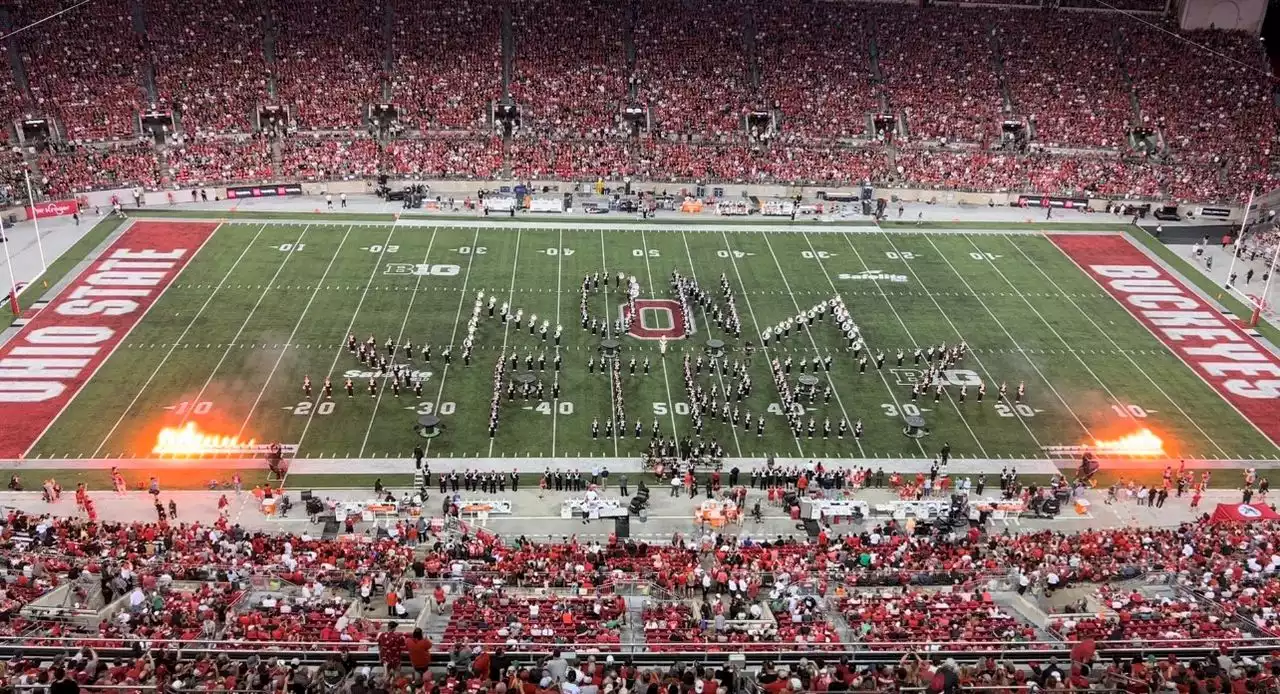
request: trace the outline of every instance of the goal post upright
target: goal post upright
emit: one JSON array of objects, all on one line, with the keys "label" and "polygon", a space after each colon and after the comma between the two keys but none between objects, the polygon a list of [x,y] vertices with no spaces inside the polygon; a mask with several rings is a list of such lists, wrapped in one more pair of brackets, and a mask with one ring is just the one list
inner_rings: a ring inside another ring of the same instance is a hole
[{"label": "goal post upright", "polygon": [[1234,271],[1234,267],[1239,256],[1239,251],[1242,247],[1249,221],[1250,213],[1253,204],[1255,193],[1255,189],[1251,188],[1245,207],[1243,209],[1240,228],[1231,249],[1231,257],[1226,276],[1228,280],[1227,284],[1230,289],[1230,278]]},{"label": "goal post upright", "polygon": [[1256,327],[1259,321],[1262,317],[1262,313],[1268,305],[1268,299],[1271,286],[1275,278],[1275,274],[1277,269],[1277,262],[1280,261],[1280,242],[1278,242],[1274,250],[1267,274],[1267,279],[1263,286],[1263,290],[1258,301],[1254,305],[1254,309],[1250,323],[1250,327]]}]

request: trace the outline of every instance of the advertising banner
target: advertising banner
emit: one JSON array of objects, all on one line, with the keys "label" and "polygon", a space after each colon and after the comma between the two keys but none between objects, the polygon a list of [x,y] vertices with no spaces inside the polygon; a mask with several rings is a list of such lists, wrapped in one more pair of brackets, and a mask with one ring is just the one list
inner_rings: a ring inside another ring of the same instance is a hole
[{"label": "advertising banner", "polygon": [[764,203],[761,211],[764,216],[790,216],[796,210],[796,206],[794,202],[789,200],[771,200]]},{"label": "advertising banner", "polygon": [[263,186],[244,186],[227,188],[227,199],[237,199],[261,197],[269,197],[303,195],[302,184],[291,183],[289,184],[279,184]]},{"label": "advertising banner", "polygon": [[50,217],[65,216],[71,215],[79,211],[79,203],[75,200],[65,200],[40,203],[26,207],[26,215],[28,219],[36,218],[41,219]]},{"label": "advertising banner", "polygon": [[530,203],[530,211],[542,213],[561,213],[564,211],[563,198],[534,198]]},{"label": "advertising banner", "polygon": [[516,198],[512,197],[495,197],[491,196],[485,198],[483,202],[484,208],[490,211],[497,211],[506,212],[516,208],[517,204]]},{"label": "advertising banner", "polygon": [[1014,206],[1025,207],[1039,207],[1043,208],[1050,207],[1071,209],[1080,208],[1086,208],[1089,202],[1088,198],[1077,198],[1046,196],[1020,195]]}]

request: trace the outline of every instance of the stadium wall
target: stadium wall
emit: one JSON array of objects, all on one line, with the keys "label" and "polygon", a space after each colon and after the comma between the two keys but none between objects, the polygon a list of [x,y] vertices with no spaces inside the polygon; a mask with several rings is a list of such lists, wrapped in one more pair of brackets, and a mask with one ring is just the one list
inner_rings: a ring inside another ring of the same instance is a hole
[{"label": "stadium wall", "polygon": [[[874,193],[875,197],[912,203],[934,201],[940,206],[987,207],[1006,207],[1018,200],[1019,193],[990,193],[904,188],[877,188]],[[778,185],[708,184],[701,187],[709,193],[713,189],[722,189],[724,198],[751,196],[762,198],[782,198],[800,195],[809,200],[816,199],[818,193],[849,195],[857,193],[861,187],[793,186]],[[390,180],[392,187],[413,183],[428,183],[434,195],[454,197],[476,196],[480,190],[490,191],[516,185],[517,181],[403,180]],[[304,196],[325,194],[372,195],[375,189],[373,180],[302,183]],[[82,206],[108,208],[112,197],[117,196],[127,204],[132,204],[132,189],[114,189],[80,195]],[[594,186],[594,181],[570,182],[555,180],[535,180],[522,182],[539,191],[545,188],[554,193],[589,190]],[[692,195],[697,185],[689,183],[662,181],[632,181],[632,189],[655,189],[673,194],[684,192]],[[145,204],[154,208],[168,205],[168,191],[144,193]],[[1241,205],[1217,206],[1229,210],[1229,216],[1221,218],[1225,221],[1240,220]],[[210,186],[204,188],[221,200],[227,199],[227,188],[240,186]],[[1089,209],[1102,214],[1109,200],[1103,198],[1089,200]],[[191,188],[173,191],[174,200],[180,203],[191,200]],[[1203,205],[1179,205],[1180,214],[1198,214]],[[1128,200],[1134,204],[1150,203],[1153,207],[1165,204],[1164,200]],[[1037,218],[1043,215],[1029,209],[1028,218]],[[22,208],[14,208],[20,220],[25,218]],[[1280,202],[1280,189],[1270,194]]]}]

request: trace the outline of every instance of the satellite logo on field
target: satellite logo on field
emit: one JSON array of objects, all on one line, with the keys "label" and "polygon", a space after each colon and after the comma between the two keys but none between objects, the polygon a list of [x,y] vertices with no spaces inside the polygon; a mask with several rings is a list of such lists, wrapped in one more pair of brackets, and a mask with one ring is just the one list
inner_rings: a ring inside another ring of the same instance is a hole
[{"label": "satellite logo on field", "polygon": [[837,279],[846,280],[881,281],[900,283],[906,283],[908,280],[907,276],[902,274],[887,273],[873,269],[869,269],[864,271],[856,273],[840,273]]},{"label": "satellite logo on field", "polygon": [[[344,372],[343,377],[362,381],[376,378],[386,380],[384,379],[394,378],[395,374],[391,372],[373,371],[358,369],[351,369]],[[433,375],[432,371],[412,370],[407,372],[408,378],[412,380],[428,381]]]}]

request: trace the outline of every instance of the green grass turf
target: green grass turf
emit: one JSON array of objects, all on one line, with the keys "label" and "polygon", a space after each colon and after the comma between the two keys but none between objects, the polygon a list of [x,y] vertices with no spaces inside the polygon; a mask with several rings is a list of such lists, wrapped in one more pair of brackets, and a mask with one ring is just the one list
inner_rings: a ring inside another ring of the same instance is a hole
[{"label": "green grass turf", "polygon": [[[48,265],[45,271],[33,280],[28,291],[24,292],[20,304],[29,305],[53,289],[55,285],[74,270],[75,266],[86,258],[97,248],[117,229],[124,220],[109,217],[101,220],[65,252]],[[10,324],[18,318],[11,315],[9,319]]]},{"label": "green grass turf", "polygon": [[[664,359],[655,343],[625,337],[623,358],[652,359],[652,373],[621,376],[628,417],[644,422],[645,438],[591,439],[590,420],[608,417],[610,377],[586,372],[599,340],[578,328],[579,284],[584,273],[622,271],[639,279],[643,297],[667,298],[670,272],[692,273],[713,292],[723,272],[735,289],[747,337],[840,292],[872,348],[888,352],[885,371],[860,373],[830,323],[771,346],[774,356],[799,358],[832,352],[835,398],[813,405],[816,422],[862,419],[867,431],[862,441],[793,437],[778,414],[769,414],[764,437],[708,419],[703,437],[717,439],[733,456],[930,457],[946,440],[958,457],[1039,457],[1042,446],[1083,443],[1089,433],[1106,439],[1148,425],[1166,437],[1172,455],[1211,458],[1273,458],[1277,450],[1054,246],[1041,236],[915,232],[854,233],[667,231],[659,225],[643,231],[368,225],[314,225],[225,223],[32,452],[41,457],[147,457],[159,428],[189,419],[208,432],[301,444],[300,457],[405,458],[418,440],[412,429],[420,413],[440,412],[447,431],[428,445],[429,457],[634,456],[644,449],[655,416],[666,434],[688,435],[680,359],[720,333],[699,314],[697,335],[671,344]],[[493,363],[504,347],[520,354],[554,351],[529,335],[485,318],[477,331],[473,365],[462,366],[460,344],[477,290],[496,294],[516,307],[566,327],[561,403],[506,403],[496,440],[486,434]],[[901,412],[911,407],[908,390],[891,370],[894,351],[962,339],[973,349],[964,365],[991,384],[986,403],[954,404],[955,389],[935,405],[931,395],[918,403],[933,433],[920,444],[901,436]],[[429,372],[422,397],[368,396],[364,377],[350,400],[342,390],[343,373],[364,370],[341,346],[350,324],[360,339],[398,337],[436,346],[429,366],[415,353],[413,367]],[[751,365],[753,393],[740,407],[756,416],[778,400],[765,360],[758,352]],[[1028,402],[1019,409],[995,403],[995,383],[1026,381]],[[623,295],[612,290],[591,295],[590,312],[615,318]],[[389,264],[453,265],[440,275],[387,274]],[[318,407],[319,384],[329,372],[334,376],[335,401]],[[310,375],[318,389],[310,402],[301,393],[303,375]],[[852,279],[866,269],[898,276],[888,280]],[[453,343],[455,362],[446,369],[439,348]],[[1117,415],[1132,407],[1146,418]],[[720,381],[702,374],[705,389]]]}]

